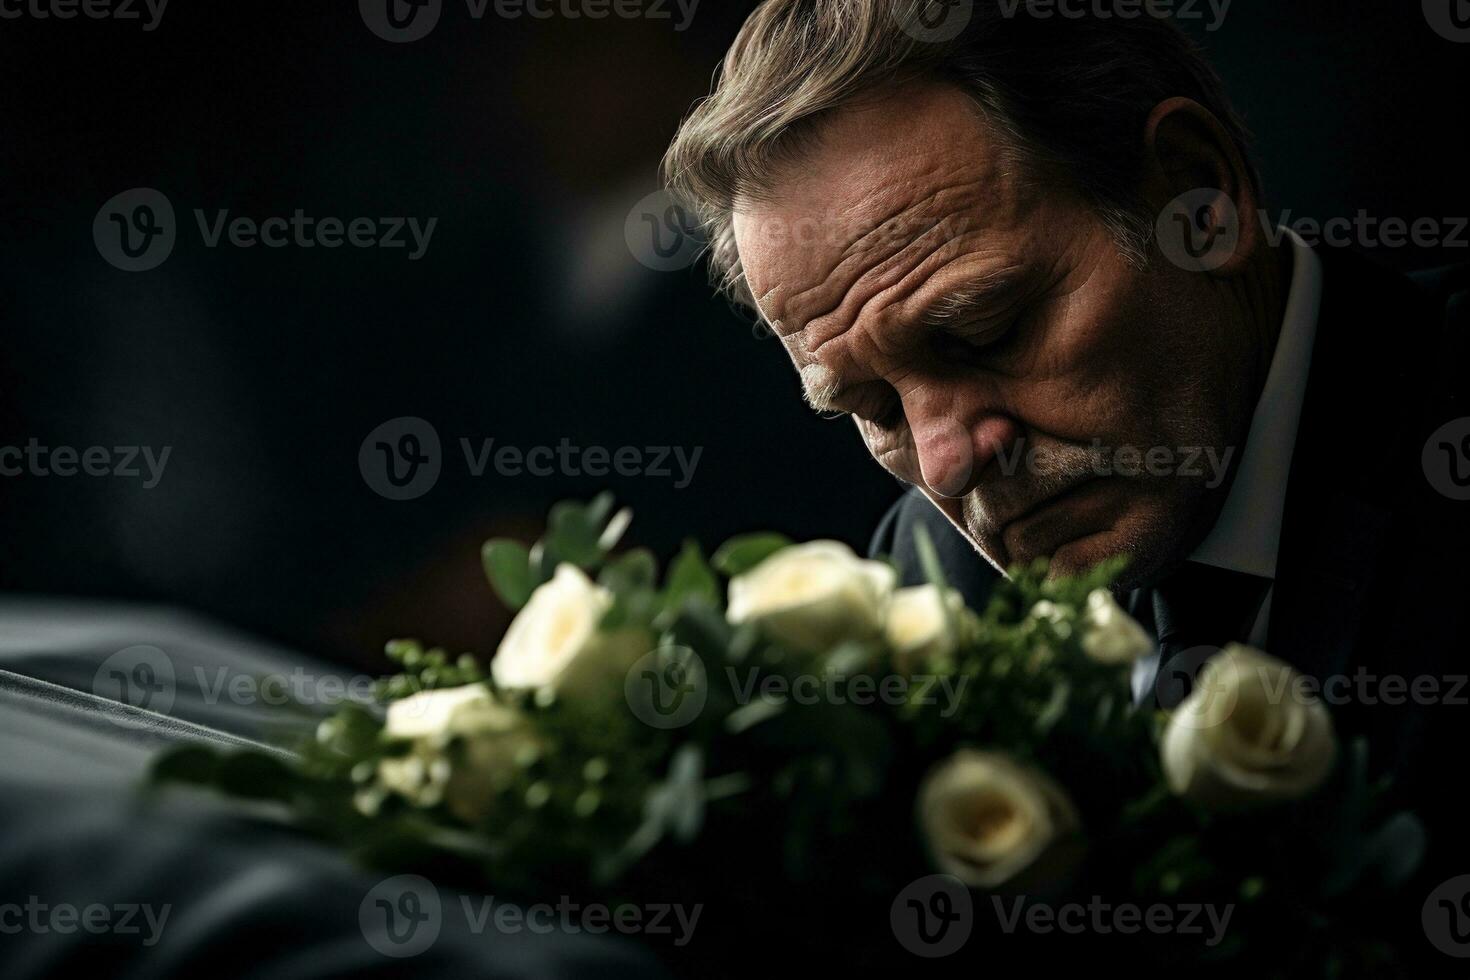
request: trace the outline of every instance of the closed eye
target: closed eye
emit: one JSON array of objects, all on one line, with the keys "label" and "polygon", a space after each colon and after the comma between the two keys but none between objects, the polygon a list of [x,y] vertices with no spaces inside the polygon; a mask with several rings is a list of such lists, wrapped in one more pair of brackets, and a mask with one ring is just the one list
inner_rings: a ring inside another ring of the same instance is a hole
[{"label": "closed eye", "polygon": [[962,359],[974,359],[981,356],[991,356],[1000,351],[1019,335],[1024,315],[1011,315],[1004,318],[993,318],[961,324],[954,327],[934,331],[932,342],[935,352],[941,356]]},{"label": "closed eye", "polygon": [[874,382],[860,386],[845,393],[845,400],[850,399],[851,409],[832,409],[818,412],[818,417],[824,420],[834,420],[852,417],[862,422],[886,428],[901,423],[904,418],[902,402],[888,383]]}]

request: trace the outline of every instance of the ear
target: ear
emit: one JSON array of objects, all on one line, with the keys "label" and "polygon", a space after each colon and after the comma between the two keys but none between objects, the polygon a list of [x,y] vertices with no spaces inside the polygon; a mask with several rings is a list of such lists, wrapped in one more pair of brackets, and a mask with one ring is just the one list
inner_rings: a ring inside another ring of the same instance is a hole
[{"label": "ear", "polygon": [[1245,157],[1215,115],[1194,100],[1180,97],[1162,101],[1151,112],[1145,127],[1146,165],[1146,198],[1158,217],[1156,228],[1159,248],[1169,260],[1183,268],[1223,277],[1235,276],[1247,268],[1263,241],[1261,201]]}]

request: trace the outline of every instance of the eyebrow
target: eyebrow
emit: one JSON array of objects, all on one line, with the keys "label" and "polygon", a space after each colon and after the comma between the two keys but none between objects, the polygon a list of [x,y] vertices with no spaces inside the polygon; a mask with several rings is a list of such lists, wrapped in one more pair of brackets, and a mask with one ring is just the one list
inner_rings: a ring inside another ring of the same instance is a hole
[{"label": "eyebrow", "polygon": [[[981,311],[993,309],[1018,287],[1020,269],[1016,266],[1008,266],[968,280],[961,288],[948,291],[926,305],[915,318],[920,324],[934,329],[952,330],[973,318]],[[809,365],[802,373],[803,398],[811,408],[819,413],[846,412],[835,404],[848,389],[831,376],[831,372],[816,365]],[[817,374],[819,380],[807,381],[807,373]]]},{"label": "eyebrow", "polygon": [[[812,409],[818,412],[826,412],[839,411],[834,404],[843,392],[844,388],[832,375],[831,371],[819,365],[811,364],[801,370],[803,398]],[[808,380],[808,375],[813,376],[813,380]]]},{"label": "eyebrow", "polygon": [[1018,286],[1020,268],[1012,266],[996,270],[968,281],[964,285],[937,298],[919,312],[917,319],[920,324],[939,329],[951,329],[969,319],[982,310],[994,308]]}]

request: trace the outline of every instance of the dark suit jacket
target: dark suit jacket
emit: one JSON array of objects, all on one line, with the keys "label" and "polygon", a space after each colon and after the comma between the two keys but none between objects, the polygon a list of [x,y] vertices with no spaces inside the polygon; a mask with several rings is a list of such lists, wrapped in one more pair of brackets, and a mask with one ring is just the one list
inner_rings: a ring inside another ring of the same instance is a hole
[{"label": "dark suit jacket", "polygon": [[[1350,679],[1348,703],[1331,706],[1339,732],[1369,734],[1376,768],[1393,774],[1400,791],[1423,811],[1434,832],[1430,859],[1441,855],[1444,879],[1463,850],[1457,820],[1470,707],[1470,566],[1470,502],[1452,500],[1435,489],[1426,476],[1422,457],[1430,435],[1444,423],[1470,414],[1470,265],[1409,277],[1389,273],[1346,251],[1319,250],[1324,274],[1322,307],[1290,475],[1267,650],[1322,682],[1334,676]],[[911,491],[884,517],[870,550],[894,557],[905,585],[924,581],[912,540],[914,528],[924,525],[935,542],[946,577],[975,607],[982,607],[997,574],[923,496]],[[1404,696],[1418,678],[1432,678],[1439,691],[1430,703],[1387,704]],[[1359,678],[1366,675],[1370,699],[1358,696]],[[1382,681],[1389,676],[1404,678],[1403,690]]]}]

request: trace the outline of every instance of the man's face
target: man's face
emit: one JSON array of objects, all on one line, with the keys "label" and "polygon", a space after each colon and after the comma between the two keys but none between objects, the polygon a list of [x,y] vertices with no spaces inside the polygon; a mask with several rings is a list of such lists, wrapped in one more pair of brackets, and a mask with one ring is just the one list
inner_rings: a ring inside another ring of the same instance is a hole
[{"label": "man's face", "polygon": [[[1248,423],[1235,371],[1240,334],[1210,277],[1176,268],[1155,254],[1142,270],[1128,263],[1106,228],[1073,190],[1035,179],[998,144],[971,104],[957,89],[933,84],[843,110],[826,121],[771,194],[736,204],[735,233],[749,288],[791,357],[814,407],[852,415],[872,456],[896,477],[920,487],[998,568],[1051,555],[1054,574],[1076,573],[1112,555],[1130,554],[1129,582],[1141,581],[1186,552],[1220,504],[1206,486],[1220,481],[1201,460],[1183,468],[1190,447],[1213,447],[1219,457]],[[1124,447],[1172,451],[1169,464],[1136,462]]]}]

